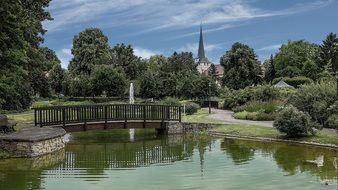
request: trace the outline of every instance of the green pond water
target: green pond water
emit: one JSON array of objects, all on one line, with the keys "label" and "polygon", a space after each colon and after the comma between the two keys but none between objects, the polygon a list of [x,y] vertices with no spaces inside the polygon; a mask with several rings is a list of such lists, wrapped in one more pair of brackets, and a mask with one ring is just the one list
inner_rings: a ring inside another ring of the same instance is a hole
[{"label": "green pond water", "polygon": [[42,157],[27,159],[14,159],[0,160],[0,190],[46,189],[51,190],[106,190],[111,189],[122,190],[126,189],[143,190],[207,189],[212,190],[224,189],[267,190],[278,189],[285,190],[289,189],[295,190],[299,189],[306,190],[337,189],[337,159],[338,155],[336,151],[322,148],[282,143],[264,142],[218,138],[213,138],[206,135],[157,136],[153,133],[147,133],[137,132],[134,140],[130,141],[128,132],[121,132],[106,131],[93,133],[72,133],[65,149]]}]

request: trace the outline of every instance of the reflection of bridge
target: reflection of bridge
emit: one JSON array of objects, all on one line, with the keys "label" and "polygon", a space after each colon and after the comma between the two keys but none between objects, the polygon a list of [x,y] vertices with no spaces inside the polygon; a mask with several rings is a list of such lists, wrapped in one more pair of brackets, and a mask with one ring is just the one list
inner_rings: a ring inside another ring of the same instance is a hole
[{"label": "reflection of bridge", "polygon": [[174,121],[181,121],[181,106],[153,105],[123,104],[109,104],[105,105],[101,104],[96,105],[70,106],[61,106],[49,107],[35,108],[34,115],[35,125],[40,127],[47,126],[61,126],[68,131],[76,131],[98,129],[129,128],[155,128],[159,129],[163,128],[165,122]]}]

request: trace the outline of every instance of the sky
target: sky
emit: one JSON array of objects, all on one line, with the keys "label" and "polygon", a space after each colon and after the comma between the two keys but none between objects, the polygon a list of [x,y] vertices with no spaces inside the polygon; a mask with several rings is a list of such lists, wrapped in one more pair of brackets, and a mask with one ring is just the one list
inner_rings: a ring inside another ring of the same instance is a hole
[{"label": "sky", "polygon": [[52,0],[47,9],[55,20],[43,22],[43,27],[48,30],[45,36],[45,41],[41,46],[46,46],[54,50],[62,63],[62,67],[66,69],[72,57],[71,50],[74,36],[85,29],[91,27],[100,28],[109,39],[109,45],[112,47],[119,43],[131,44],[136,55],[146,59],[158,53],[169,57],[173,52],[190,51],[197,57],[200,22],[203,26],[204,42],[206,55],[212,63],[218,64],[221,56],[236,42],[245,43],[255,50],[259,60],[263,61],[278,51],[279,47],[290,40],[299,40],[303,39],[311,42],[320,44],[329,32],[338,33],[338,0],[70,0]]}]

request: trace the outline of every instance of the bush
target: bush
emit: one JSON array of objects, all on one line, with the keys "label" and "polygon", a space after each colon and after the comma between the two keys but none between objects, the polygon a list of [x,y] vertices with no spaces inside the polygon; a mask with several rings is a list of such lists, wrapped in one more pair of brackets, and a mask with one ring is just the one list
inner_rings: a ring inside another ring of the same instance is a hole
[{"label": "bush", "polygon": [[232,107],[232,111],[236,113],[245,111],[247,106],[245,105],[240,105],[242,106],[237,106],[233,108]]},{"label": "bush", "polygon": [[313,83],[313,80],[309,78],[302,76],[299,76],[295,77],[291,77],[293,78],[285,77],[280,77],[273,80],[273,84],[275,84],[279,82],[279,81],[283,79],[283,81],[290,85],[294,87],[300,87],[300,86],[305,84],[309,84]]},{"label": "bush", "polygon": [[303,136],[308,134],[308,132],[312,132],[312,126],[311,117],[307,113],[300,111],[296,108],[292,106],[287,106],[289,107],[286,107],[277,114],[276,119],[273,124],[274,127],[279,131],[286,134],[289,137],[298,137]]},{"label": "bush", "polygon": [[251,112],[257,112],[259,111],[265,113],[271,113],[275,111],[281,106],[284,104],[280,101],[275,100],[273,101],[264,102],[260,101],[253,101],[246,104],[246,111]]},{"label": "bush", "polygon": [[298,109],[305,112],[309,113],[313,120],[327,127],[326,122],[330,115],[328,111],[329,107],[334,104],[336,96],[336,90],[335,83],[331,82],[324,82],[326,83],[321,83],[306,85],[302,85],[294,95],[290,98],[289,102],[293,105]]},{"label": "bush", "polygon": [[192,102],[189,102],[185,104],[185,110],[187,115],[191,115],[197,112],[201,107],[197,104]]},{"label": "bush", "polygon": [[327,109],[328,116],[329,115],[325,125],[330,128],[333,128],[338,129],[338,101],[337,101]]},{"label": "bush", "polygon": [[271,121],[275,119],[275,113],[272,113],[268,114],[260,111],[256,112],[252,112],[242,111],[243,112],[238,112],[234,114],[234,117],[237,119],[247,120],[262,121]]},{"label": "bush", "polygon": [[181,106],[181,104],[177,98],[169,97],[166,98],[159,102],[159,104],[165,105],[176,106]]}]

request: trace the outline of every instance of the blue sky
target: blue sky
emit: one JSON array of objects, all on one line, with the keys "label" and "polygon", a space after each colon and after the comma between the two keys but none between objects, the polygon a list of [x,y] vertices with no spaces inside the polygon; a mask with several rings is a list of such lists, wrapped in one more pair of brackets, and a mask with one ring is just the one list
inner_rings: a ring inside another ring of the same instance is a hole
[{"label": "blue sky", "polygon": [[175,51],[192,51],[196,57],[198,45],[198,35],[200,22],[203,22],[205,50],[207,58],[216,64],[220,63],[219,59],[231,46],[235,42],[245,43],[254,48],[260,60],[264,60],[277,51],[281,44],[285,43],[289,40],[295,40],[304,39],[311,42],[320,43],[329,32],[338,33],[338,0],[198,0],[71,0],[53,0],[48,8],[54,20],[42,23],[47,31],[43,46],[47,46],[55,51],[62,62],[62,66],[66,68],[72,56],[71,51],[73,36],[88,27],[99,27],[109,39],[110,46],[120,43],[132,44],[136,55],[147,58],[155,54],[162,54],[169,56]]}]

